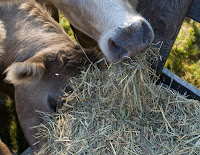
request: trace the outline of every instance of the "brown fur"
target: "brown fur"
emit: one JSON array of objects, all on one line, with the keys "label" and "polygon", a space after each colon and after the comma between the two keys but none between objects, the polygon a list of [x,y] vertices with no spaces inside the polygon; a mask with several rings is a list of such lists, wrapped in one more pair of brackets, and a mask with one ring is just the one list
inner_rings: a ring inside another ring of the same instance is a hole
[{"label": "brown fur", "polygon": [[[16,5],[8,9],[6,8],[1,8],[0,14],[7,30],[7,37],[3,44],[6,50],[5,54],[3,56],[3,63],[0,68],[5,69],[6,79],[15,85],[15,99],[16,109],[19,121],[26,138],[31,147],[36,151],[43,144],[41,143],[34,145],[37,141],[33,136],[37,130],[31,128],[31,127],[40,123],[41,122],[39,114],[35,112],[36,110],[49,112],[53,112],[60,101],[60,96],[62,96],[63,90],[69,91],[71,87],[67,86],[69,78],[76,75],[84,65],[84,63],[88,62],[83,52],[77,44],[72,40],[69,37],[60,26],[60,25],[53,20],[48,12],[38,4],[32,1],[25,3],[18,6]],[[97,56],[96,50],[93,49],[85,51],[91,60]],[[39,141],[43,141],[40,138]]]},{"label": "brown fur", "polygon": [[0,0],[0,6],[5,5],[11,5],[15,3],[18,3],[23,2],[28,0]]},{"label": "brown fur", "polygon": [[11,151],[10,151],[6,145],[1,141],[1,138],[0,140],[0,155],[16,155]]},{"label": "brown fur", "polygon": [[[14,62],[22,62],[32,57],[43,53],[47,53],[50,51],[57,53],[62,50],[66,51],[70,51],[71,49],[78,48],[76,43],[70,39],[70,38],[64,31],[57,22],[52,19],[50,14],[43,8],[38,4],[37,5],[34,1],[30,1],[32,2],[22,4],[19,10],[16,5],[10,9],[2,8],[2,14],[0,14],[2,16],[2,20],[5,21],[5,26],[8,31],[7,38],[4,43],[4,47],[7,47],[6,54],[4,57],[3,64],[4,64],[3,68],[6,68]],[[13,14],[12,20],[9,20],[9,16],[6,15],[10,13]],[[16,37],[17,35],[18,40],[12,40]],[[12,12],[8,11],[12,9]],[[27,42],[31,42],[28,44],[27,46]],[[41,35],[38,34],[43,34]]]}]

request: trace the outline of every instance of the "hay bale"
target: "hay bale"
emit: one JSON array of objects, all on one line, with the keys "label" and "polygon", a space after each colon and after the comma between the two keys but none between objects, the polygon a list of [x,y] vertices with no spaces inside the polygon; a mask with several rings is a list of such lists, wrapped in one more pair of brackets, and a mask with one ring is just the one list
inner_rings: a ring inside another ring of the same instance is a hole
[{"label": "hay bale", "polygon": [[97,64],[91,64],[80,76],[70,79],[70,84],[73,88],[74,92],[64,95],[63,99],[65,100],[64,107],[56,114],[49,114],[40,112],[45,122],[37,126],[38,132],[37,136],[46,140],[46,142],[38,154],[53,154],[57,155],[68,154],[93,154],[98,155],[138,154],[198,154],[200,151],[200,102],[189,99],[168,88],[166,88],[161,85],[155,85],[158,79],[147,61],[154,53],[156,49],[152,47],[136,56],[134,60],[130,59],[120,64],[108,64],[107,69],[101,70]]}]

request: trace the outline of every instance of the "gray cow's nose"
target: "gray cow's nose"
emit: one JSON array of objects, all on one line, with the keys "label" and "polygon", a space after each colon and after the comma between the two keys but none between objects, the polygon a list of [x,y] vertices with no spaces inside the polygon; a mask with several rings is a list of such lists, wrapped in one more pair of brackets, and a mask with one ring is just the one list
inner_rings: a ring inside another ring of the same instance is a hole
[{"label": "gray cow's nose", "polygon": [[148,26],[146,22],[142,22],[142,26],[141,29],[143,30],[141,30],[143,33],[143,37],[142,35],[143,41],[143,43],[145,47],[149,45],[153,40],[154,38],[154,34],[152,29]]},{"label": "gray cow's nose", "polygon": [[137,22],[133,23],[129,26],[124,28],[119,28],[115,30],[116,34],[113,38],[110,38],[109,42],[109,46],[110,48],[113,52],[115,54],[116,60],[120,60],[126,58],[126,57],[130,57],[134,55],[138,52],[144,49],[153,41],[154,37],[154,33],[150,25],[145,21],[140,20]]},{"label": "gray cow's nose", "polygon": [[120,28],[117,30],[116,31],[119,35],[113,41],[118,45],[124,48],[132,47],[133,45],[141,47],[145,47],[151,43],[153,41],[154,35],[152,28],[148,25],[147,26],[147,22],[141,20],[139,21],[134,23],[129,26],[124,28]]}]

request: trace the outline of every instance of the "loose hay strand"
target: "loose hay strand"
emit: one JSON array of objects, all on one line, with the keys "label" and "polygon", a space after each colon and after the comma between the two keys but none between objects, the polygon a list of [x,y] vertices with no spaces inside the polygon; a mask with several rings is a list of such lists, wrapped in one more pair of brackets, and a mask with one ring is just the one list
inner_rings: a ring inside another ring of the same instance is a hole
[{"label": "loose hay strand", "polygon": [[175,91],[160,85],[156,85],[158,78],[152,69],[150,64],[147,60],[153,57],[153,61],[158,58],[154,52],[159,50],[152,45],[150,48],[136,56],[135,59],[128,60],[119,64],[106,64],[107,68],[103,70],[98,67],[98,63],[106,60],[101,60],[97,63],[88,65],[90,66],[78,76],[70,79],[70,84],[74,91],[71,93],[64,94],[63,99],[65,100],[64,107],[60,109],[58,114],[51,114],[41,113],[44,123],[35,127],[39,130],[37,136],[46,142],[41,150],[36,154],[52,154],[59,155],[84,154],[99,155],[106,154],[110,155],[121,154],[125,155],[134,154],[140,155],[153,154],[198,154],[200,151],[200,105],[199,101],[188,99]]}]

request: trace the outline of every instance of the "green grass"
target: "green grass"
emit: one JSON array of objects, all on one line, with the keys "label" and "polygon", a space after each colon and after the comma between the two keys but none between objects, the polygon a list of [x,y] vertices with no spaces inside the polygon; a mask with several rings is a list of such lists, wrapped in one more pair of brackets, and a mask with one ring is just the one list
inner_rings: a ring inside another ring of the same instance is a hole
[{"label": "green grass", "polygon": [[188,19],[186,19],[183,24],[175,43],[173,47],[169,57],[165,65],[165,67],[166,67],[171,70],[176,74],[193,85],[200,89],[200,24],[192,20]]},{"label": "green grass", "polygon": [[59,15],[60,17],[59,23],[63,28],[68,35],[74,40],[75,40],[73,31],[72,30],[70,26],[70,24],[68,20],[60,13]]}]

